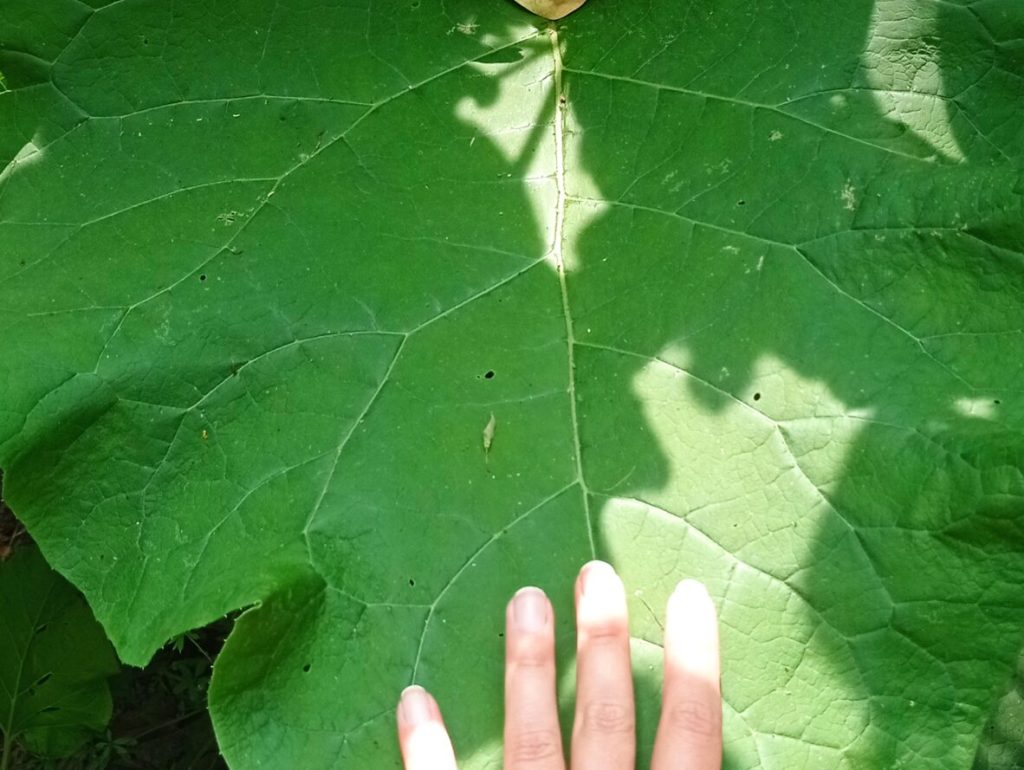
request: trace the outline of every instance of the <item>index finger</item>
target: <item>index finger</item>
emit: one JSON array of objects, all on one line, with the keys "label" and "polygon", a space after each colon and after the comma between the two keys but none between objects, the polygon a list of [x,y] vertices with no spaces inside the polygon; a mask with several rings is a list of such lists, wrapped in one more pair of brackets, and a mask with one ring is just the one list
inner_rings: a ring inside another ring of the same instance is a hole
[{"label": "index finger", "polygon": [[665,634],[665,677],[661,717],[658,728],[651,770],[720,770],[722,757],[722,739],[719,646],[717,620],[714,606],[704,586],[697,581],[685,580],[678,585],[668,604]]}]

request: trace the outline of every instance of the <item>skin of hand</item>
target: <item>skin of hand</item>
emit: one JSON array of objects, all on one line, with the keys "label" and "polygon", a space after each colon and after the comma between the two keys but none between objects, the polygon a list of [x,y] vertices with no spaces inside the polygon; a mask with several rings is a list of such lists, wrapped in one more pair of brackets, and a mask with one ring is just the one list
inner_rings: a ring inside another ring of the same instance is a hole
[{"label": "skin of hand", "polygon": [[551,20],[556,20],[564,17],[576,10],[583,5],[586,0],[516,0],[521,6],[542,17]]},{"label": "skin of hand", "polygon": [[[571,770],[635,770],[635,710],[624,585],[609,563],[593,560],[582,567],[575,585],[577,632],[577,697],[571,749]],[[715,608],[703,585],[693,580],[680,581],[668,602],[664,646],[664,683],[661,713],[650,770],[721,770],[722,749],[719,644]],[[566,770],[557,709],[553,607],[543,591],[529,586],[517,592],[506,608],[504,766],[505,770]],[[406,770],[456,770],[455,755],[437,703],[423,687],[412,686],[403,691],[397,711],[399,741]]]}]

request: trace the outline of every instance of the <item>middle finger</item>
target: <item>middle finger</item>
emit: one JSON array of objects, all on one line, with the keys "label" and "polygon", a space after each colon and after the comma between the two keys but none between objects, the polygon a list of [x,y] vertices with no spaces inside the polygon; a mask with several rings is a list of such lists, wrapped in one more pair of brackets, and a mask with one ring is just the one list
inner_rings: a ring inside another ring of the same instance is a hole
[{"label": "middle finger", "polygon": [[603,561],[591,561],[581,570],[576,589],[577,619],[577,701],[572,743],[572,770],[632,770],[635,762],[635,714],[629,643],[627,609],[623,584],[611,566]]}]

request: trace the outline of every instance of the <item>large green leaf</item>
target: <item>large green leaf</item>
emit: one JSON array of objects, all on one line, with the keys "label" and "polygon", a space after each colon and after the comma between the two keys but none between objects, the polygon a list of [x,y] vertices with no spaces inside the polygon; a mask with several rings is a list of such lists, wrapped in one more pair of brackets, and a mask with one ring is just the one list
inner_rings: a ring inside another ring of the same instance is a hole
[{"label": "large green leaf", "polygon": [[505,598],[522,583],[538,583],[556,598],[564,656],[563,693],[571,695],[571,576],[594,554],[614,561],[632,588],[643,762],[647,760],[658,693],[659,617],[668,591],[684,575],[705,579],[719,603],[723,626],[728,768],[967,768],[1021,643],[1024,615],[1024,201],[1022,197],[1024,18],[1016,1],[721,0],[698,4],[594,1],[553,27],[501,0],[409,0],[400,4],[119,0],[92,10],[76,0],[7,0],[0,11],[1,68],[10,91],[0,95],[0,150],[11,160],[0,177],[0,453],[10,501],[54,565],[83,590],[126,662],[143,663],[169,636],[247,606],[216,666],[211,703],[223,751],[233,767],[397,767],[391,714],[398,689],[415,679],[439,694],[467,768],[483,767],[500,755],[501,620]]},{"label": "large green leaf", "polygon": [[80,594],[47,565],[35,547],[19,547],[7,561],[0,561],[0,614],[4,631],[0,638],[0,736],[3,742],[0,767],[8,768],[16,741],[38,754],[61,757],[74,752],[93,732],[104,728],[110,718],[112,705],[107,680],[117,670],[114,652]]}]

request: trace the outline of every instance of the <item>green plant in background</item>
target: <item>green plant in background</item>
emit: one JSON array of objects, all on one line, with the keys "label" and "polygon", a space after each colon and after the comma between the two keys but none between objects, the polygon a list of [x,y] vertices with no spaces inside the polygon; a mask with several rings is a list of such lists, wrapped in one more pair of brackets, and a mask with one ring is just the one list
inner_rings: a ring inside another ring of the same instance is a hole
[{"label": "green plant in background", "polygon": [[0,770],[9,770],[16,741],[35,754],[56,758],[74,753],[96,731],[102,731],[111,715],[111,698],[107,680],[117,671],[115,653],[79,593],[49,567],[35,547],[20,547],[7,561],[0,561],[0,622],[4,628],[0,638],[0,731],[4,740],[0,757]]},{"label": "green plant in background", "polygon": [[983,733],[973,770],[1020,770],[1024,765],[1024,653],[1017,662],[1017,669]]},{"label": "green plant in background", "polygon": [[[223,767],[205,708],[213,654],[220,648],[231,624],[227,619],[199,631],[185,633],[159,652],[144,669],[124,667],[109,680],[110,709],[92,712],[86,722],[76,727],[74,717],[61,725],[69,739],[67,747],[58,752],[39,746],[40,741],[13,741],[5,748],[7,765],[18,770],[103,770],[128,767],[138,770],[215,770]],[[27,584],[26,564],[36,567],[35,578],[61,581],[61,593],[71,592],[80,610],[87,612],[80,594],[48,569],[22,528],[2,502],[3,490],[0,478],[0,595],[15,597],[13,604],[5,601],[0,617],[18,616],[19,602],[44,602],[49,585]],[[84,625],[64,617],[65,622],[47,625],[47,651],[72,649],[76,664],[83,672],[109,664],[113,654],[108,642],[92,647],[78,645],[83,633],[103,636],[94,619]],[[9,715],[20,722],[33,705],[19,701]],[[46,706],[41,713],[51,720],[63,717],[58,706],[54,710]],[[96,723],[104,712],[109,718],[105,731],[97,731]],[[9,569],[4,566],[16,551],[20,555]],[[26,661],[39,659],[39,655],[30,655]],[[40,747],[46,754],[31,750]],[[6,688],[11,683],[0,679]]]},{"label": "green plant in background", "polygon": [[1020,647],[1024,618],[1024,313],[1024,121],[1019,120],[1024,18],[1011,0],[961,4],[914,0],[719,0],[697,6],[593,0],[568,19],[549,25],[510,3],[454,0],[326,7],[321,3],[97,2],[8,0],[0,10],[0,62],[10,89],[0,99],[0,458],[9,502],[59,570],[82,590],[126,663],[142,664],[169,639],[245,607],[216,665],[209,699],[221,748],[231,767],[397,767],[391,713],[400,687],[420,680],[440,696],[467,768],[485,767],[500,753],[501,607],[517,586],[534,582],[556,597],[562,637],[569,636],[571,575],[594,554],[613,561],[636,593],[632,616],[643,762],[648,757],[658,697],[659,607],[680,576],[703,578],[718,602],[723,624],[727,768],[968,768]]}]

